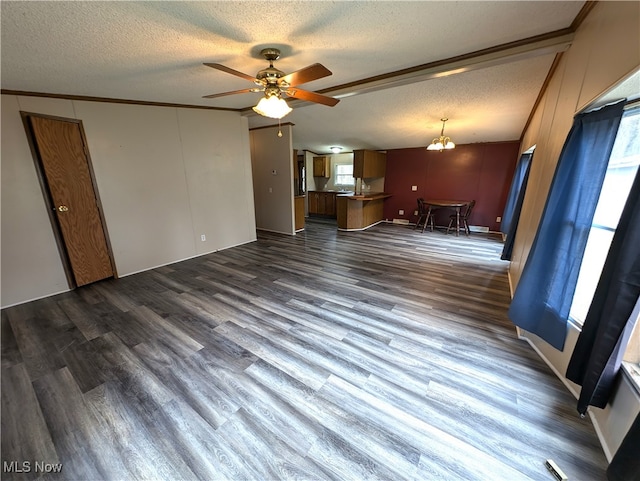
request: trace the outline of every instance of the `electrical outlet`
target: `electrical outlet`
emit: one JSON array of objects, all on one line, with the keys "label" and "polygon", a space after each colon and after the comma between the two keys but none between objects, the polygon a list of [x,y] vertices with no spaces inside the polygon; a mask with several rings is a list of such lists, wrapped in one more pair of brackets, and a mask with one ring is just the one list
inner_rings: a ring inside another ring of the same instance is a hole
[{"label": "electrical outlet", "polygon": [[415,217],[416,216],[418,215],[418,211],[416,209],[414,212]]},{"label": "electrical outlet", "polygon": [[417,186],[415,185],[414,184],[411,188],[412,191],[417,191]]},{"label": "electrical outlet", "polygon": [[404,210],[399,210],[399,215],[404,215]]},{"label": "electrical outlet", "polygon": [[272,187],[269,187],[269,193],[272,193],[273,192]]},{"label": "electrical outlet", "polygon": [[499,216],[497,217],[496,218],[496,222],[501,222],[501,217]]},{"label": "electrical outlet", "polygon": [[206,236],[207,235],[203,234],[199,237],[201,237],[201,241],[204,241],[202,242],[206,241]]}]

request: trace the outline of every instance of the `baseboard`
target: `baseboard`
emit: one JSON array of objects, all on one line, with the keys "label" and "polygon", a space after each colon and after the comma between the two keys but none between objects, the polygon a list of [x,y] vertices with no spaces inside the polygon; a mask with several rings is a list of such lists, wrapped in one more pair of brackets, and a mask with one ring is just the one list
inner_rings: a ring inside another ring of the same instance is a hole
[{"label": "baseboard", "polygon": [[[250,240],[216,249],[211,251],[200,253],[184,258],[173,260],[169,262],[154,266],[122,274],[119,272],[116,278],[123,278],[158,268],[199,257],[216,252],[235,247],[257,241],[255,238]],[[0,309],[4,309],[34,301],[58,295],[63,293],[72,291],[74,289],[67,289],[51,293],[4,306],[1,306]]]},{"label": "baseboard", "polygon": [[390,222],[386,220],[381,220],[362,228],[356,228],[352,229],[344,228],[339,228],[336,230],[347,232],[363,231],[382,223],[386,223],[399,224],[395,222]]},{"label": "baseboard", "polygon": [[[568,381],[544,355],[528,337],[522,335],[522,331],[518,330],[518,338],[526,341],[554,373],[565,386],[572,395],[578,400],[580,394],[575,389]],[[592,409],[587,410],[587,411],[603,451],[608,462],[612,462],[613,454],[606,441],[606,439],[597,419],[591,410]]]},{"label": "baseboard", "polygon": [[[564,375],[558,371],[558,370],[530,339],[524,334],[527,332],[516,326],[516,334],[518,339],[526,341],[537,354],[554,373],[572,395],[576,398],[576,402],[579,398],[579,393],[572,384],[571,385]],[[587,411],[603,451],[608,462],[612,462],[613,454],[609,447],[603,432],[596,417],[590,409]],[[511,298],[513,298],[514,291],[510,272],[508,272],[509,285]]]},{"label": "baseboard", "polygon": [[507,272],[508,281],[509,285],[510,294],[510,298],[513,299],[514,293],[514,288],[510,270],[510,268]]},{"label": "baseboard", "polygon": [[579,396],[579,392],[576,391],[574,387],[569,382],[562,373],[558,370],[529,338],[523,335],[523,331],[518,328],[517,329],[518,338],[526,341],[554,373],[571,393],[572,393],[577,400]]},{"label": "baseboard", "polygon": [[61,294],[72,291],[70,290],[72,289],[65,289],[67,290],[63,290],[49,294],[44,295],[18,302],[7,305],[4,305],[0,307],[0,309],[5,309],[23,304],[34,301]]},{"label": "baseboard", "polygon": [[295,235],[295,232],[286,232],[277,230],[269,229],[264,228],[256,227],[256,231],[260,231],[272,233],[287,235],[291,236]]}]

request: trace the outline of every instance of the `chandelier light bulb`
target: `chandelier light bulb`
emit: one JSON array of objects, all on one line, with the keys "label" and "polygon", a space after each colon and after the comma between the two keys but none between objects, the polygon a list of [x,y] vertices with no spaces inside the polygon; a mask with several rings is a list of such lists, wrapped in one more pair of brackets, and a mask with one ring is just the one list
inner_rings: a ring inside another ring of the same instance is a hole
[{"label": "chandelier light bulb", "polygon": [[455,147],[455,143],[453,143],[449,137],[444,135],[444,130],[445,122],[449,119],[445,118],[440,119],[443,123],[440,136],[436,138],[434,138],[431,144],[427,146],[426,150],[438,150],[438,151],[454,149]]},{"label": "chandelier light bulb", "polygon": [[276,95],[272,95],[268,97],[263,97],[253,109],[257,113],[263,116],[271,118],[280,119],[290,113],[292,110],[284,99]]}]

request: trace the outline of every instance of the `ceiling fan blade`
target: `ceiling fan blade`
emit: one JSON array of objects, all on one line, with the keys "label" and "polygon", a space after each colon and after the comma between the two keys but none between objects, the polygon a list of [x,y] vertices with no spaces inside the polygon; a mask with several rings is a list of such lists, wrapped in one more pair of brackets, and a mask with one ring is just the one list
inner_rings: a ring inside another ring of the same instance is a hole
[{"label": "ceiling fan blade", "polygon": [[249,75],[230,68],[225,66],[221,64],[213,63],[204,63],[206,66],[237,76],[253,82],[258,80],[254,77]]},{"label": "ceiling fan blade", "polygon": [[254,92],[258,92],[262,90],[263,89],[257,88],[249,88],[245,89],[233,91],[232,91],[204,96],[201,98],[214,98],[231,95],[245,93]]},{"label": "ceiling fan blade", "polygon": [[323,104],[329,106],[335,106],[340,100],[320,94],[313,92],[295,88],[291,88],[285,91],[286,95],[297,99]]},{"label": "ceiling fan blade", "polygon": [[286,82],[291,86],[295,86],[325,77],[333,74],[332,72],[322,65],[317,63],[286,75],[280,79]]}]

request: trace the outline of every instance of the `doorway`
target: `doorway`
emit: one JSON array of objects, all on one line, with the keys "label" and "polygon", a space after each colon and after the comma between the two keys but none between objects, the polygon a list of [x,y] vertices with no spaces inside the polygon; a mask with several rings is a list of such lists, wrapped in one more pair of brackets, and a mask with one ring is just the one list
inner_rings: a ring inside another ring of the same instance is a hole
[{"label": "doorway", "polygon": [[116,274],[91,165],[85,136],[81,121],[21,112],[32,149],[36,166],[65,270],[71,288],[81,286],[117,275]]}]

